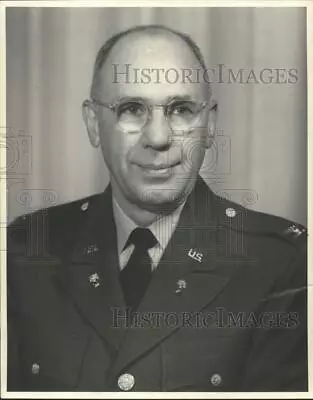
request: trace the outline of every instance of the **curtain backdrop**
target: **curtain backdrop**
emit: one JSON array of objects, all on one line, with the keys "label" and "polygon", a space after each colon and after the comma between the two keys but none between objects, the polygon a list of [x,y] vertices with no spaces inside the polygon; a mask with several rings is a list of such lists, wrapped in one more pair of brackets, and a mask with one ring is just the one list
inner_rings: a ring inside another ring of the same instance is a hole
[{"label": "curtain backdrop", "polygon": [[242,68],[246,71],[254,70],[257,76],[263,68],[297,69],[297,81],[293,83],[225,83],[213,81],[213,93],[219,104],[217,138],[214,146],[208,153],[201,173],[213,190],[237,202],[254,209],[281,216],[305,224],[307,215],[306,163],[307,149],[306,74],[306,14],[304,8],[165,8],[7,8],[7,123],[8,213],[8,220],[37,208],[70,201],[102,191],[108,182],[108,174],[100,153],[90,146],[81,115],[81,103],[89,94],[93,64],[98,49],[109,36],[123,29],[139,24],[160,23],[191,35],[201,48],[209,68],[222,64],[236,73]]}]

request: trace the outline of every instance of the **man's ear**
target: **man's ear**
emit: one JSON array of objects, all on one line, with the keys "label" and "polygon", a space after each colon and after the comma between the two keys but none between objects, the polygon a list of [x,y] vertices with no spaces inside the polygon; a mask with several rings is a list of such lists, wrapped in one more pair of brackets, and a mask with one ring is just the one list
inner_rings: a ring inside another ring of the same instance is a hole
[{"label": "man's ear", "polygon": [[82,105],[82,113],[83,117],[87,130],[89,138],[90,141],[93,147],[97,148],[100,144],[100,133],[99,124],[95,107],[91,100],[85,100]]},{"label": "man's ear", "polygon": [[214,141],[216,130],[217,113],[218,107],[217,101],[211,98],[209,106],[208,125],[208,132],[206,144],[206,147],[209,148],[211,147]]}]

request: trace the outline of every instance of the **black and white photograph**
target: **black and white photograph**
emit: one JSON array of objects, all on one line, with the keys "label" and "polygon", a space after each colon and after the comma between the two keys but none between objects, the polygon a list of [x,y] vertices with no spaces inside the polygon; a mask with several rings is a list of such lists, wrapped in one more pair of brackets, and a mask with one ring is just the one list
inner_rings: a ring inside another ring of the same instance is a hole
[{"label": "black and white photograph", "polygon": [[1,216],[1,388],[2,398],[50,397],[103,398],[144,394],[148,398],[170,392],[173,398],[190,395],[210,398],[221,392],[230,395],[248,394],[310,397],[309,372],[309,331],[308,186],[308,6],[238,6],[178,4],[137,6],[130,1],[122,5],[65,1],[45,4],[38,2],[5,2],[1,7],[4,39],[2,88],[1,151],[6,156],[1,168],[1,196],[6,203]]}]

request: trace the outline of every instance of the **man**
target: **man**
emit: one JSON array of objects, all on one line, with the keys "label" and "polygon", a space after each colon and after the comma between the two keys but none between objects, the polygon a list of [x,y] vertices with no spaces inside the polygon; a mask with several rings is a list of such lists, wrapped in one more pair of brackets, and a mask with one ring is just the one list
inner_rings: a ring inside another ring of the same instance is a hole
[{"label": "man", "polygon": [[[248,210],[215,195],[198,175],[206,151],[214,139],[216,108],[208,82],[204,79],[164,79],[167,71],[205,71],[205,64],[199,49],[188,36],[161,26],[143,26],[114,35],[99,51],[95,66],[90,99],[83,103],[83,114],[92,146],[101,148],[112,181],[104,193],[19,218],[8,229],[8,390],[80,391],[307,391],[306,258],[306,234],[304,228],[284,219]],[[146,75],[156,71],[166,71],[155,81]]]}]

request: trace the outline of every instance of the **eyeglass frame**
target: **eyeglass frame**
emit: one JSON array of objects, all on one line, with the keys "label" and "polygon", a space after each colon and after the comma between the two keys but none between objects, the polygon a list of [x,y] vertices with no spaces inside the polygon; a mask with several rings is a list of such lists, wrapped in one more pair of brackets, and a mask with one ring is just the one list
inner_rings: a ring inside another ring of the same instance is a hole
[{"label": "eyeglass frame", "polygon": [[[174,99],[170,100],[167,104],[157,104],[153,105],[147,103],[140,98],[135,98],[137,97],[131,98],[130,96],[129,100],[139,100],[147,106],[148,112],[148,116],[144,124],[138,130],[140,133],[148,123],[148,122],[152,117],[152,108],[163,108],[163,113],[166,119],[171,130],[174,131],[171,124],[168,120],[168,115],[165,110],[170,106],[172,102],[180,100],[178,99]],[[117,125],[120,125],[117,118],[116,107],[122,103],[123,99],[119,99],[113,103],[104,102],[92,97],[89,99],[84,101],[84,105],[87,102],[91,102],[96,105],[104,107],[110,109],[115,115]],[[200,109],[197,116],[196,124],[203,109],[209,105],[209,101],[203,101],[199,102],[194,99],[188,99],[187,101],[195,102],[200,105]],[[186,130],[180,130],[180,132],[190,132],[198,127],[193,126]],[[138,131],[130,131],[120,128],[123,132],[128,133],[136,132]],[[214,104],[210,109],[211,110],[216,109],[217,105],[218,104]],[[125,100],[129,98],[126,97]]]}]

